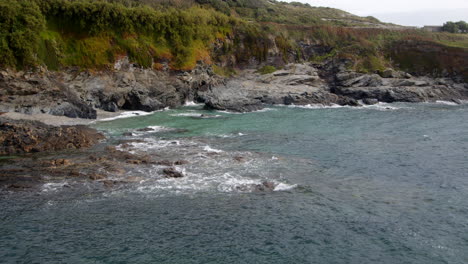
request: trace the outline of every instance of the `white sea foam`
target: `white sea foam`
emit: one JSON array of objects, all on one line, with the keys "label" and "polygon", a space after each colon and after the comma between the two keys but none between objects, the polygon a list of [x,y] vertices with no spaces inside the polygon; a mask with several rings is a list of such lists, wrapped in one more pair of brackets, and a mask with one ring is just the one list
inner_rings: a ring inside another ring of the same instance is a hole
[{"label": "white sea foam", "polygon": [[211,147],[207,145],[207,146],[204,147],[203,150],[209,152],[216,153],[220,153],[224,152],[224,151],[212,148]]},{"label": "white sea foam", "polygon": [[157,132],[162,131],[172,130],[172,128],[165,127],[161,126],[149,126],[146,128],[152,129],[152,130]]},{"label": "white sea foam", "polygon": [[439,100],[435,102],[438,104],[440,104],[454,106],[460,105],[454,102],[449,101],[445,101]]},{"label": "white sea foam", "polygon": [[198,113],[179,113],[177,114],[171,114],[170,116],[178,117],[182,116],[180,117],[202,117],[202,114]]},{"label": "white sea foam", "polygon": [[247,112],[236,112],[224,110],[218,110],[217,112],[221,113],[230,114],[244,114],[255,113],[259,113],[271,111],[276,111],[276,109],[272,108],[263,108],[263,109]]},{"label": "white sea foam", "polygon": [[206,135],[220,138],[232,138],[244,136],[246,135],[242,133],[224,134],[217,134],[209,133]]},{"label": "white sea foam", "polygon": [[110,121],[119,119],[135,117],[140,116],[144,116],[153,114],[154,112],[135,111],[134,111],[129,111],[125,112],[122,112],[120,115],[113,117],[101,119],[98,121]]},{"label": "white sea foam", "polygon": [[378,103],[373,105],[365,105],[361,107],[359,107],[356,109],[362,108],[369,109],[373,109],[382,111],[389,110],[396,110],[404,108],[405,107],[398,107],[387,103],[381,102]]},{"label": "white sea foam", "polygon": [[259,113],[263,112],[276,111],[276,109],[270,108],[264,108],[259,110],[248,112],[249,113]]},{"label": "white sea foam", "polygon": [[143,142],[131,142],[126,144],[130,146],[130,148],[123,148],[123,145],[118,145],[117,148],[118,150],[127,151],[133,154],[139,151],[144,151],[144,152],[152,150],[157,150],[169,147],[171,146],[172,147],[181,145],[181,142],[178,140],[158,140],[150,138],[145,138]]},{"label": "white sea foam", "polygon": [[340,108],[351,107],[349,106],[344,106],[336,104],[329,105],[317,104],[298,105],[291,104],[293,105],[287,105],[287,107],[291,108],[295,108],[312,109],[331,109]]},{"label": "white sea foam", "polygon": [[[128,143],[129,147],[122,149],[131,153],[147,152],[152,153],[157,152],[170,160],[179,159],[182,153],[189,163],[181,166],[175,166],[175,169],[183,174],[183,178],[166,178],[162,170],[167,166],[159,165],[153,165],[149,167],[143,167],[138,171],[133,172],[137,176],[145,179],[126,189],[114,190],[112,195],[119,195],[123,192],[136,192],[152,196],[181,195],[189,195],[201,192],[245,193],[263,191],[285,191],[293,189],[295,185],[288,184],[269,177],[271,174],[264,168],[271,168],[271,160],[267,157],[248,152],[229,152],[213,148],[205,143],[196,141],[186,140],[177,141],[173,140],[160,140],[153,138],[145,138],[143,142],[136,142]],[[234,158],[243,157],[242,161],[238,161]],[[218,155],[208,155],[214,152]]]},{"label": "white sea foam", "polygon": [[282,183],[279,183],[275,186],[274,191],[286,191],[294,189],[298,186],[295,183],[294,185]]},{"label": "white sea foam", "polygon": [[224,110],[218,110],[216,111],[220,113],[231,114],[243,114],[245,113],[239,112],[235,112]]},{"label": "white sea foam", "polygon": [[68,182],[64,181],[62,182],[57,182],[45,183],[42,187],[42,192],[51,192],[56,191],[63,188],[63,187],[68,186]]},{"label": "white sea foam", "polygon": [[196,103],[193,101],[188,101],[183,105],[188,106],[199,106],[204,104],[202,103]]},{"label": "white sea foam", "polygon": [[218,191],[223,192],[229,192],[242,191],[246,192],[251,191],[253,186],[262,184],[261,180],[242,177],[233,175],[229,173],[227,173],[223,175],[224,180],[217,187]]},{"label": "white sea foam", "polygon": [[165,132],[173,130],[175,130],[176,129],[162,126],[149,126],[145,128],[149,131],[136,131],[132,132],[132,135],[136,135],[136,136],[153,133],[161,132]]}]

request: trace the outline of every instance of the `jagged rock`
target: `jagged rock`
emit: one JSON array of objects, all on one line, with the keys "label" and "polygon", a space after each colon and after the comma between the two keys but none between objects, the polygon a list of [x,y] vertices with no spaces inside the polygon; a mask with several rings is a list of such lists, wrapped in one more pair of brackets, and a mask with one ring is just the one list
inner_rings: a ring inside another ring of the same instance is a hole
[{"label": "jagged rock", "polygon": [[349,79],[345,81],[341,82],[341,86],[348,87],[377,87],[382,85],[383,83],[382,79],[379,75],[375,74],[365,74],[367,75],[362,75],[358,77]]},{"label": "jagged rock", "polygon": [[146,128],[137,129],[136,131],[143,132],[149,132],[154,131],[154,129],[150,127],[146,127]]},{"label": "jagged rock", "polygon": [[79,102],[74,104],[72,104],[68,102],[65,102],[52,108],[48,111],[49,114],[59,116],[64,116],[72,118],[77,118],[96,119],[97,115],[96,110],[89,106],[85,104]]},{"label": "jagged rock", "polygon": [[173,167],[169,168],[167,168],[163,169],[163,173],[164,173],[166,178],[181,178],[185,176],[180,172],[178,171]]},{"label": "jagged rock", "polygon": [[178,160],[174,162],[174,165],[180,165],[178,166],[182,165],[185,165],[191,163],[189,161],[185,160]]},{"label": "jagged rock", "polygon": [[263,108],[261,101],[257,99],[251,98],[242,90],[232,86],[228,85],[223,85],[216,87],[212,88],[206,95],[205,100],[205,107],[209,109],[223,110],[237,112],[249,112],[259,110]]},{"label": "jagged rock", "polygon": [[106,176],[102,174],[93,173],[89,175],[88,178],[92,180],[102,180],[107,178]]},{"label": "jagged rock", "polygon": [[168,160],[163,160],[156,162],[157,165],[168,166],[172,166],[173,164],[173,162]]},{"label": "jagged rock", "polygon": [[50,114],[92,119],[96,118],[96,112],[94,108],[98,108],[115,113],[118,109],[131,110],[153,111],[166,107],[177,107],[188,101],[196,99],[198,90],[205,90],[213,85],[221,82],[222,78],[214,75],[210,67],[205,65],[198,65],[192,70],[180,76],[178,72],[166,71],[158,71],[134,67],[126,57],[116,63],[115,71],[110,71],[93,73],[89,72],[78,72],[72,68],[63,70],[59,72],[35,72],[26,73],[7,71],[2,71],[0,78],[0,112],[18,112],[28,114],[39,114],[46,113]]},{"label": "jagged rock", "polygon": [[410,75],[406,73],[401,71],[397,71],[393,69],[389,68],[388,68],[381,72],[380,71],[380,76],[383,78],[411,78],[411,75]]},{"label": "jagged rock", "polygon": [[74,163],[67,159],[55,159],[57,160],[52,160],[44,161],[42,164],[45,166],[52,167],[69,166],[73,164]]},{"label": "jagged rock", "polygon": [[378,100],[373,98],[364,98],[363,101],[364,104],[369,105],[374,105],[378,103]]},{"label": "jagged rock", "polygon": [[129,110],[140,110],[149,112],[157,110],[164,108],[163,104],[157,100],[149,97],[149,95],[145,92],[133,90],[128,94],[125,96],[125,100],[126,100],[123,106],[122,105],[122,109]]},{"label": "jagged rock", "polygon": [[261,182],[263,183],[255,186],[255,191],[274,191],[276,184],[272,182],[264,181],[266,182]]},{"label": "jagged rock", "polygon": [[117,112],[119,109],[118,105],[114,102],[110,102],[106,103],[102,105],[102,109],[105,111],[112,112]]},{"label": "jagged rock", "polygon": [[445,78],[436,79],[425,77],[413,77],[408,74],[388,69],[384,75],[389,78],[383,78],[375,74],[360,74],[347,71],[336,73],[336,85],[334,88],[334,92],[340,95],[358,100],[362,100],[366,99],[387,102],[419,102],[441,100],[449,100],[454,99],[467,98],[468,94],[468,90],[459,85],[452,80]]},{"label": "jagged rock", "polygon": [[205,107],[208,109],[212,109],[219,110],[237,112],[250,112],[259,110],[263,109],[263,107],[260,101],[248,100],[220,100],[211,98],[210,100],[205,103]]},{"label": "jagged rock", "polygon": [[245,192],[251,191],[256,192],[270,192],[275,190],[276,184],[272,182],[266,181],[259,184],[250,184],[238,186],[236,188],[238,191]]},{"label": "jagged rock", "polygon": [[240,162],[245,162],[246,161],[244,157],[240,156],[235,156],[234,159],[235,161]]},{"label": "jagged rock", "polygon": [[93,129],[83,126],[64,126],[58,127],[46,125],[40,122],[35,121],[13,120],[0,117],[0,155],[7,155],[23,153],[49,151],[53,151],[65,149],[77,149],[91,147],[102,139],[105,137]]}]

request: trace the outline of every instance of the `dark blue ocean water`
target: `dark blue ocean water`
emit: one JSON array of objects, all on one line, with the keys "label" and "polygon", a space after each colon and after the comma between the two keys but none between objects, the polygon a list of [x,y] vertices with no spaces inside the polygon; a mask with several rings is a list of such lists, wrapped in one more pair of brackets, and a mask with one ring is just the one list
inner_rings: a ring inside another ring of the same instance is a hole
[{"label": "dark blue ocean water", "polygon": [[[133,173],[144,180],[115,190],[94,188],[91,184],[71,184],[66,189],[63,182],[47,183],[40,191],[1,193],[0,198],[0,263],[461,263],[468,263],[468,107],[439,104],[395,104],[364,108],[324,108],[272,107],[262,112],[239,114],[204,111],[198,106],[160,112],[150,115],[98,123],[94,126],[104,131],[113,139],[120,139],[123,132],[133,131],[136,138],[143,138],[144,142],[135,144],[133,151],[189,160],[190,164],[180,168],[186,176],[182,179],[161,179],[158,168],[137,170]],[[275,191],[259,192],[248,188],[264,181],[275,182]],[[137,132],[136,129],[155,125],[156,133]],[[245,162],[235,162],[232,157],[242,156]],[[187,130],[176,133],[169,128],[182,128]]]}]

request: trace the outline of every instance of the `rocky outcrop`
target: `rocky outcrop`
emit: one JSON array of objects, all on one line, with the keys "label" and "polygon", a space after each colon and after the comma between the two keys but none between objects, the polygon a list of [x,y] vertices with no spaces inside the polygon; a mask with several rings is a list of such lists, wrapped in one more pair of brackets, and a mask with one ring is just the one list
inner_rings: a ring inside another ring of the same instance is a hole
[{"label": "rocky outcrop", "polygon": [[386,70],[382,75],[374,74],[361,74],[349,71],[337,73],[335,77],[336,81],[334,91],[335,93],[358,100],[365,100],[365,102],[373,102],[377,101],[386,102],[421,102],[441,100],[452,101],[456,101],[468,98],[468,85],[464,83],[460,83],[448,78],[414,77],[408,74],[391,70]]},{"label": "rocky outcrop", "polygon": [[261,75],[252,70],[247,70],[240,76],[234,79],[229,80],[224,84],[213,87],[207,92],[200,96],[205,99],[207,106],[215,109],[245,111],[259,109],[262,104],[280,104],[289,105],[293,104],[297,105],[318,104],[330,105],[334,104],[347,105],[358,105],[357,100],[332,93],[327,82],[319,76],[318,70],[312,66],[307,64],[290,64],[285,66],[282,70],[269,74]]},{"label": "rocky outcrop", "polygon": [[7,155],[48,151],[56,151],[66,149],[78,149],[90,147],[99,142],[104,136],[93,129],[83,126],[65,126],[57,127],[46,125],[40,122],[35,121],[13,120],[0,117],[0,155]]},{"label": "rocky outcrop", "polygon": [[[75,180],[81,181],[93,181],[96,188],[118,188],[128,184],[139,182],[146,179],[138,176],[129,176],[130,173],[142,169],[152,169],[158,165],[164,166],[159,176],[159,179],[170,178],[180,178],[184,176],[180,169],[189,162],[184,160],[170,161],[164,162],[159,159],[162,157],[155,153],[151,155],[143,154],[136,154],[120,150],[113,146],[108,146],[104,148],[100,143],[91,148],[78,150],[69,156],[64,153],[51,152],[44,155],[29,155],[0,162],[0,192],[4,188],[17,191],[24,190],[30,190],[43,185],[46,182],[50,182],[63,181],[64,177],[72,182]],[[127,143],[135,142],[139,142],[136,140]]]},{"label": "rocky outcrop", "polygon": [[[442,100],[468,100],[467,84],[460,79],[454,78],[441,78],[419,77],[389,68],[379,73],[364,74],[348,70],[348,61],[333,59],[320,64],[289,64],[274,73],[261,75],[253,69],[242,70],[238,76],[228,79],[217,76],[210,67],[201,64],[191,71],[179,72],[167,70],[158,71],[151,69],[142,69],[130,63],[126,57],[116,63],[115,69],[96,73],[76,71],[71,69],[58,73],[53,73],[45,71],[33,73],[16,73],[9,71],[0,71],[0,112],[19,112],[29,114],[45,113],[73,117],[96,119],[96,109],[114,112],[120,110],[141,110],[150,112],[168,107],[178,107],[188,101],[204,102],[207,108],[212,109],[239,112],[246,112],[258,110],[269,104],[300,105],[316,104],[329,105],[335,104],[357,106],[360,99],[367,104],[382,102],[416,102]],[[319,47],[311,47],[310,53],[327,52]]]},{"label": "rocky outcrop", "polygon": [[42,72],[30,73],[6,71],[0,71],[0,111],[7,112],[18,112],[28,114],[41,114],[45,113],[53,115],[65,116],[74,118],[78,117],[81,118],[96,119],[96,110],[81,100],[76,94],[71,91],[62,83],[58,82],[56,74]]},{"label": "rocky outcrop", "polygon": [[183,105],[186,101],[193,101],[197,99],[197,91],[207,89],[212,86],[223,80],[214,74],[210,67],[201,64],[191,71],[186,72],[158,71],[136,67],[125,58],[118,62],[118,67],[113,71],[94,74],[86,72],[66,75],[67,79],[64,81],[69,88],[79,94],[80,98],[93,107],[108,111],[129,110],[155,111],[167,107],[175,107]]},{"label": "rocky outcrop", "polygon": [[457,102],[468,99],[468,84],[449,78],[414,77],[410,74],[392,69],[387,69],[377,74],[366,74],[347,70],[346,61],[331,61],[322,65],[304,64],[288,64],[282,69],[269,74],[261,75],[252,70],[246,70],[238,77],[228,80],[223,84],[212,87],[207,91],[199,94],[209,108],[221,110],[226,110],[243,112],[261,109],[262,104],[306,105],[311,104],[331,105],[335,104],[342,105],[359,106],[358,100],[362,100],[363,104],[374,104],[380,102],[419,102],[445,100]]},{"label": "rocky outcrop", "polygon": [[198,99],[197,93],[219,83],[222,79],[214,74],[210,67],[199,64],[195,69],[187,72],[161,71],[139,68],[129,62],[126,57],[116,63],[115,70],[92,73],[70,69],[60,72],[53,72],[43,71],[34,73],[5,71],[0,72],[0,112],[18,112],[28,114],[48,114],[62,116],[96,119],[96,108],[112,112],[120,110],[132,110],[153,111],[168,107],[176,107],[182,105],[187,101],[193,101]]}]

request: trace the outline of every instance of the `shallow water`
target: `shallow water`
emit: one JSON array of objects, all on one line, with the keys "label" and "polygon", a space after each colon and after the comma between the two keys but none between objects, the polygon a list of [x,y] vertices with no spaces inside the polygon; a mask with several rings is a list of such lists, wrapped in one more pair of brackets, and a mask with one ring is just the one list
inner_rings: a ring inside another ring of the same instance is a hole
[{"label": "shallow water", "polygon": [[[97,123],[96,127],[106,132],[111,139],[138,138],[143,142],[133,144],[128,151],[162,155],[169,158],[189,160],[190,164],[178,167],[187,176],[181,179],[162,179],[158,167],[131,172],[143,180],[116,189],[104,190],[92,186],[96,183],[82,184],[55,182],[46,184],[37,192],[0,193],[0,262],[7,263],[468,263],[468,105],[457,106],[440,104],[395,104],[356,108],[285,107],[272,107],[259,112],[239,114],[202,110],[200,105],[146,115]],[[251,187],[266,181],[275,183],[273,192],[257,192]],[[136,131],[153,125],[154,131]],[[121,136],[126,132],[132,132],[134,136]],[[242,157],[242,162],[234,161],[235,157]]]}]

